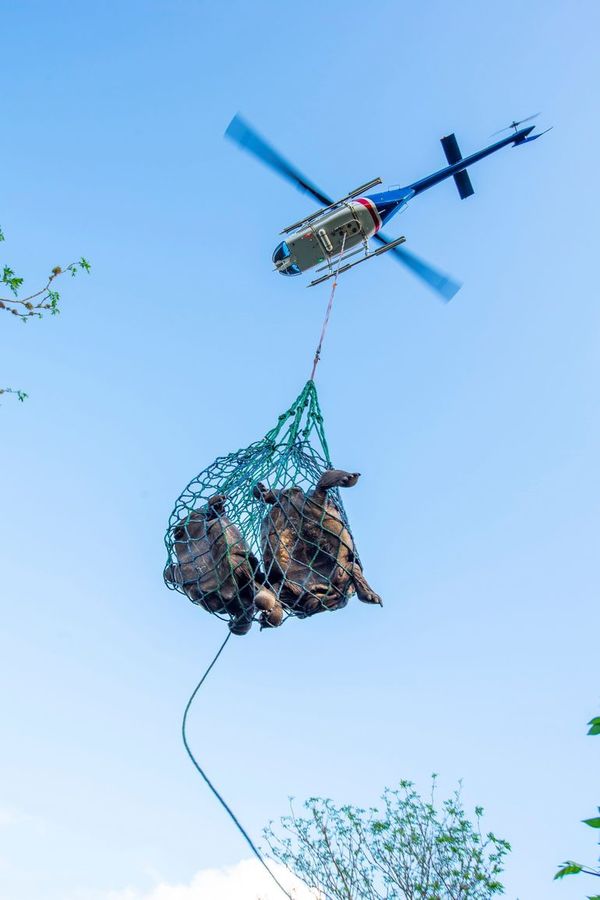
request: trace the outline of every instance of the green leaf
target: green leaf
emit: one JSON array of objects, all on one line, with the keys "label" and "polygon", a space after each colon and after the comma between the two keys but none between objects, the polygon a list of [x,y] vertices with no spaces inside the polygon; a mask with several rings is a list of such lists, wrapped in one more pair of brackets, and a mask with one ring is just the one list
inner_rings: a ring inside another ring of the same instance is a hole
[{"label": "green leaf", "polygon": [[15,296],[17,295],[19,289],[23,282],[23,278],[15,276],[14,271],[5,265],[3,268],[2,275],[0,282],[7,285]]},{"label": "green leaf", "polygon": [[52,315],[55,315],[59,313],[58,305],[60,298],[60,294],[56,291],[48,290],[46,299],[51,302],[46,306],[50,309]]},{"label": "green leaf", "polygon": [[587,723],[590,727],[587,733],[589,735],[596,735],[600,734],[600,717],[595,717]]},{"label": "green leaf", "polygon": [[572,862],[568,862],[554,876],[554,880],[560,879],[568,875],[577,874],[582,871],[582,866]]},{"label": "green leaf", "polygon": [[585,824],[593,828],[600,828],[600,817],[595,817],[586,820],[582,820],[584,824]]}]

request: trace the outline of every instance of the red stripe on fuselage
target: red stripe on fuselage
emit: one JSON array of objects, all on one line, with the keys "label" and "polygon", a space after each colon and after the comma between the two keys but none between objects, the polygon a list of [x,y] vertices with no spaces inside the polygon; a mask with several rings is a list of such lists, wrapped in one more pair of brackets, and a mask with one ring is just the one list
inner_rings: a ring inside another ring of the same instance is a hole
[{"label": "red stripe on fuselage", "polygon": [[382,223],[377,208],[373,202],[367,198],[356,198],[356,201],[366,207],[370,214],[372,219],[375,226],[375,234],[380,228]]}]

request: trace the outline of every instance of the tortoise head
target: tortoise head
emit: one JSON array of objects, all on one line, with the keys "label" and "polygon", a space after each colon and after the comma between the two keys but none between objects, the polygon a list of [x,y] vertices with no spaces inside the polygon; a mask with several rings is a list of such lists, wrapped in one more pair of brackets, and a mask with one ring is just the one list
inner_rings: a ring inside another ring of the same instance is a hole
[{"label": "tortoise head", "polygon": [[221,494],[217,494],[209,498],[207,516],[209,518],[213,518],[225,514],[225,504],[228,499],[226,495]]},{"label": "tortoise head", "polygon": [[255,499],[259,500],[266,503],[273,504],[277,502],[277,496],[276,492],[270,489],[262,482],[258,482],[253,488],[252,492]]},{"label": "tortoise head", "polygon": [[304,497],[304,492],[301,488],[294,485],[285,489],[279,489],[273,490],[267,487],[262,482],[258,482],[253,489],[253,494],[255,498],[269,504],[276,504],[285,503],[286,500],[297,499]]},{"label": "tortoise head", "polygon": [[326,490],[337,487],[351,487],[355,485],[361,474],[356,472],[352,473],[336,469],[329,469],[324,472],[317,483],[316,490]]},{"label": "tortoise head", "polygon": [[179,520],[173,531],[173,536],[176,542],[184,542],[198,537],[202,533],[206,516],[201,510],[192,510],[186,517]]}]

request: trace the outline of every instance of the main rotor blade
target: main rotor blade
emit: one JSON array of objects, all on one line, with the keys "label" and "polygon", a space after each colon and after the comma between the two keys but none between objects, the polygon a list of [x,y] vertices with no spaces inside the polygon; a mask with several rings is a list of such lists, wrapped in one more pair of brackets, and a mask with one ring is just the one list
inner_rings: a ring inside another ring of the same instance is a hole
[{"label": "main rotor blade", "polygon": [[248,125],[240,116],[236,114],[225,132],[225,136],[256,156],[268,166],[277,172],[288,181],[295,185],[297,189],[313,196],[321,205],[328,206],[334,202],[286,160]]},{"label": "main rotor blade", "polygon": [[[397,260],[403,264],[432,289],[439,294],[444,301],[449,302],[461,288],[461,283],[455,281],[449,276],[436,269],[403,247],[399,246],[387,252],[394,254]],[[384,245],[392,242],[382,234],[376,234],[373,239]]]}]

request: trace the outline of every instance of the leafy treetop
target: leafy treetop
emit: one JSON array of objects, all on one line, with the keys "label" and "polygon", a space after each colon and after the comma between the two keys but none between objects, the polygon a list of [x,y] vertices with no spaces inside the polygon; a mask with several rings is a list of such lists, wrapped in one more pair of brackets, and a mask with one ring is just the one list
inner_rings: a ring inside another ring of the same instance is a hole
[{"label": "leafy treetop", "polygon": [[264,832],[272,853],[323,900],[485,900],[504,892],[499,878],[510,844],[491,832],[481,833],[482,808],[476,808],[474,823],[467,817],[462,806],[460,790],[441,803],[436,800],[434,775],[431,796],[423,800],[410,781],[401,781],[398,790],[385,789],[381,808],[362,809],[349,805],[338,807],[329,799],[311,798],[304,805],[304,815],[298,815],[291,805],[291,814],[281,819],[280,828],[273,830],[273,822]]},{"label": "leafy treetop", "polygon": [[[573,875],[582,873],[600,877],[600,857],[598,861],[599,866],[590,866],[569,860],[565,861],[561,866],[555,875],[554,879],[561,879],[569,875]],[[588,723],[589,728],[587,734],[591,736],[595,736],[600,735],[600,715],[591,719]],[[600,814],[581,821],[591,828],[600,829]],[[589,897],[588,900],[600,900],[600,893]],[[600,813],[600,806],[597,811]]]}]

